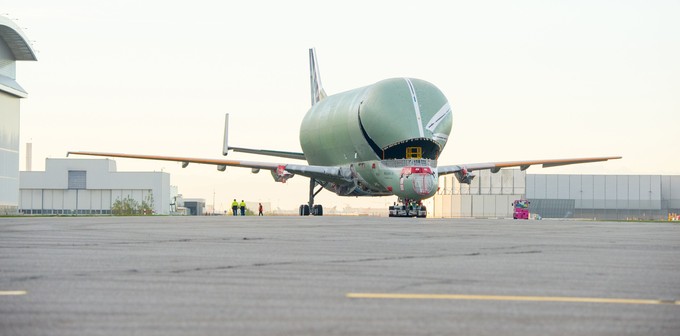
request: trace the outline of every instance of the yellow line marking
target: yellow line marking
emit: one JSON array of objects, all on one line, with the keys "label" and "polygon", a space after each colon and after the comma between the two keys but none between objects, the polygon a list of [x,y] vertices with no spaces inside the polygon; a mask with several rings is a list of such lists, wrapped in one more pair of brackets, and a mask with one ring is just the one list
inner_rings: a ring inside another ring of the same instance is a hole
[{"label": "yellow line marking", "polygon": [[493,301],[514,301],[537,302],[559,302],[582,303],[598,303],[621,304],[635,304],[658,305],[663,304],[680,305],[680,301],[666,301],[660,300],[638,299],[602,298],[574,297],[527,296],[509,296],[487,295],[473,295],[451,294],[409,294],[387,293],[349,293],[345,296],[349,298],[370,299],[410,299],[433,300],[470,300]]},{"label": "yellow line marking", "polygon": [[28,293],[25,291],[20,290],[18,291],[0,291],[0,296],[12,296],[25,295]]}]

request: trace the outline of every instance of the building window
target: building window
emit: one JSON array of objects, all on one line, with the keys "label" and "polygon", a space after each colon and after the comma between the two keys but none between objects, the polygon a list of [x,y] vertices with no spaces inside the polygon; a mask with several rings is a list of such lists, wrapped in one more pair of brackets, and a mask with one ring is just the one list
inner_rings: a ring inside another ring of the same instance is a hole
[{"label": "building window", "polygon": [[69,169],[68,174],[68,189],[86,189],[86,171],[70,171]]}]

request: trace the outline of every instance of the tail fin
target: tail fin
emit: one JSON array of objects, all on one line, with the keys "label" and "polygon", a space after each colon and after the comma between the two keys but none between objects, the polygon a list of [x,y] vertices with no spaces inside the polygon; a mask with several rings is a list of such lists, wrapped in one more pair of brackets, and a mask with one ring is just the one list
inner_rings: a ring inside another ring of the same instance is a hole
[{"label": "tail fin", "polygon": [[310,73],[311,97],[311,102],[312,106],[321,100],[323,100],[327,96],[322,86],[319,74],[318,65],[316,58],[315,48],[309,49]]}]

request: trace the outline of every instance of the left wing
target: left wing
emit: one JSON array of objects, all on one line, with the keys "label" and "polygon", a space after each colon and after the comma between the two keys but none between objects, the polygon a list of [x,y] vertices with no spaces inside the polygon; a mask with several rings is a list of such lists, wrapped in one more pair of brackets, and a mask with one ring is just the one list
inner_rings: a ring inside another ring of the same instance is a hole
[{"label": "left wing", "polygon": [[437,169],[439,175],[456,174],[461,182],[468,183],[472,180],[472,175],[468,180],[464,180],[470,171],[490,169],[492,173],[497,173],[501,168],[516,167],[520,167],[521,170],[526,170],[532,165],[542,165],[544,168],[574,164],[588,163],[595,162],[599,162],[616,159],[621,159],[621,156],[615,156],[611,157],[599,157],[585,158],[563,159],[537,160],[501,162],[479,163],[457,165],[439,166]]},{"label": "left wing", "polygon": [[182,162],[182,166],[185,167],[190,163],[217,165],[219,170],[223,170],[228,166],[247,168],[252,168],[254,173],[262,169],[269,170],[276,181],[283,182],[297,174],[303,176],[313,178],[324,181],[339,183],[347,183],[352,181],[351,172],[348,168],[328,166],[303,165],[280,163],[232,160],[197,158],[148,155],[97,152],[73,151],[67,153],[67,156],[72,155],[82,155],[127,158],[156,160]]}]

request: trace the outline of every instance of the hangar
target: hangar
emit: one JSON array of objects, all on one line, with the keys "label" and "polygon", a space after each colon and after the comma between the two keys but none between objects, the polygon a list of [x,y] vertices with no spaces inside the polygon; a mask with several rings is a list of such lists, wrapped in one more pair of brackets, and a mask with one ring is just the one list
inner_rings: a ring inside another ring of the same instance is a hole
[{"label": "hangar", "polygon": [[137,206],[141,209],[143,204],[151,208],[154,214],[170,214],[172,204],[177,195],[170,195],[177,190],[170,187],[170,174],[163,172],[117,172],[116,161],[109,159],[51,159],[47,158],[44,171],[20,171],[20,186],[19,209],[22,214],[65,215],[85,214],[90,215],[110,215],[118,202],[126,202]]},{"label": "hangar", "polygon": [[440,177],[441,190],[433,197],[433,217],[440,218],[455,217],[512,218],[511,202],[516,199],[528,199],[531,203],[529,207],[530,212],[545,218],[576,218],[622,220],[666,220],[670,214],[680,213],[680,176],[660,175],[575,175],[553,174],[529,174],[518,169],[505,169],[495,174],[488,171],[480,171],[477,176],[470,185],[460,183],[452,176]]},{"label": "hangar", "polygon": [[0,16],[0,214],[16,214],[18,205],[19,185],[19,153],[20,131],[20,98],[27,98],[27,92],[16,82],[16,61],[37,61],[36,55],[29,41],[20,28],[6,17]]}]

